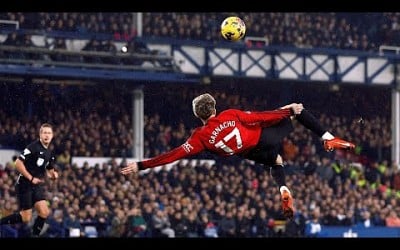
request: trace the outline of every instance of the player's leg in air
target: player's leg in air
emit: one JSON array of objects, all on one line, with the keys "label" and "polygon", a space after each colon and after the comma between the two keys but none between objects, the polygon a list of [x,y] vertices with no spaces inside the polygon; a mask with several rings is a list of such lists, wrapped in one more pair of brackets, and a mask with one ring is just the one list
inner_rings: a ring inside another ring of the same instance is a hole
[{"label": "player's leg in air", "polygon": [[248,159],[253,160],[266,166],[266,171],[269,171],[269,173],[277,185],[281,195],[282,207],[283,215],[287,218],[293,218],[294,212],[294,201],[290,190],[286,184],[283,160],[280,154],[282,151],[282,144],[283,138],[289,134],[293,129],[292,123],[290,119],[285,119],[271,127],[264,127],[259,142],[255,148],[251,150],[243,156]]},{"label": "player's leg in air", "polygon": [[270,151],[267,149],[258,148],[249,152],[245,157],[248,159],[253,160],[258,163],[260,163],[266,166],[266,171],[269,171],[269,173],[278,187],[281,195],[282,207],[283,215],[287,218],[292,219],[294,214],[294,203],[291,191],[286,184],[286,178],[284,170],[284,166],[282,157],[278,154],[275,154],[275,162],[271,161],[270,156],[274,154],[274,151]]},{"label": "player's leg in air", "polygon": [[[303,109],[300,114],[291,117],[297,120],[301,124],[316,134],[323,139],[324,143],[324,147],[326,151],[332,151],[336,149],[341,149],[350,150],[355,148],[354,144],[337,137],[333,136],[328,130],[324,129],[316,117],[307,110]],[[293,198],[291,192],[287,187],[284,180],[285,179],[283,171],[283,162],[282,157],[278,154],[275,164],[275,166],[271,168],[271,174],[279,186],[282,199],[282,207],[284,215],[288,218],[292,218],[294,214]],[[281,122],[276,126],[282,128],[276,131],[274,127],[269,133],[270,135],[276,133],[281,137],[286,133],[290,133],[290,128]],[[281,168],[277,167],[281,165]],[[278,133],[283,133],[280,135]]]},{"label": "player's leg in air", "polygon": [[278,154],[276,160],[275,164],[270,168],[270,173],[274,180],[277,185],[278,185],[281,196],[282,207],[283,215],[287,218],[292,219],[294,215],[294,201],[291,192],[287,186],[286,183],[285,179],[286,179],[284,170],[284,166],[282,157]]},{"label": "player's leg in air", "polygon": [[[327,129],[324,129],[316,117],[312,113],[305,109],[303,109],[300,114],[298,114],[292,117],[305,127],[313,132],[317,135],[322,139],[324,143],[324,147],[326,151],[332,151],[336,149],[340,149],[351,150],[355,148],[355,144],[344,140],[338,137],[333,136]],[[281,108],[289,107],[287,105]]]}]

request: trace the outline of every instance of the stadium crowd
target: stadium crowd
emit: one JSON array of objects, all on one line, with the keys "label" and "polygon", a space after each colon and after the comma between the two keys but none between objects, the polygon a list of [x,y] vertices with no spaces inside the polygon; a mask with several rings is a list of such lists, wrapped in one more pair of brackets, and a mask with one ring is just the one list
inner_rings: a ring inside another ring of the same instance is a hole
[{"label": "stadium crowd", "polygon": [[[143,17],[143,37],[158,37],[195,40],[220,41],[219,27],[222,20],[229,15],[237,15],[243,18],[247,27],[247,36],[254,37],[261,37],[267,39],[268,45],[277,45],[313,48],[331,48],[370,51],[378,51],[380,45],[400,46],[400,35],[399,22],[400,12],[363,12],[359,13],[337,12],[296,12],[292,13],[286,12],[259,12],[229,13],[221,12],[217,13],[209,12],[205,13],[169,12],[160,13],[154,12],[144,12]],[[39,12],[35,13],[17,12],[0,13],[0,19],[19,22],[20,29],[47,32],[60,31],[79,34],[108,34],[110,39],[117,41],[129,41],[137,36],[136,21],[135,17],[132,13],[124,12],[117,13],[111,12],[86,13],[68,12]]]}]

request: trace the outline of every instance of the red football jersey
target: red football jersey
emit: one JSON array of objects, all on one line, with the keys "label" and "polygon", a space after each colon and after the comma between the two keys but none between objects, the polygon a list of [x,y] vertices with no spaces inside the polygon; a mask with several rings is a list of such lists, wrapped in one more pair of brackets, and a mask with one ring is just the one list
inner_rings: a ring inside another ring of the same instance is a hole
[{"label": "red football jersey", "polygon": [[252,112],[233,109],[229,109],[222,112],[216,116],[209,119],[204,126],[196,128],[192,134],[184,144],[168,152],[142,162],[143,168],[150,168],[170,163],[183,158],[194,155],[206,150],[221,156],[228,156],[245,152],[256,146],[259,140],[262,128],[273,125],[285,118],[290,117],[291,113],[291,109],[282,109],[271,111],[260,111]]}]

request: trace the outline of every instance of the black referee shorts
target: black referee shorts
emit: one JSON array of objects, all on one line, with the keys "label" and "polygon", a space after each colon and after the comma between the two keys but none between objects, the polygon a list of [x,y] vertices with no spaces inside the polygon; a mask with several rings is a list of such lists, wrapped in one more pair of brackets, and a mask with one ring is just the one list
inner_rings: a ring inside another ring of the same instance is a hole
[{"label": "black referee shorts", "polygon": [[270,127],[263,128],[259,141],[255,148],[254,148],[244,155],[243,156],[247,159],[269,166],[275,165],[276,159],[278,155],[282,153],[282,143],[284,138],[290,134],[293,130],[293,125],[291,119],[287,118],[275,125]]},{"label": "black referee shorts", "polygon": [[20,183],[16,185],[16,187],[17,195],[19,203],[20,209],[23,210],[29,209],[33,208],[34,204],[38,201],[42,200],[46,200],[46,194],[45,189],[43,184],[36,185],[25,183]]}]

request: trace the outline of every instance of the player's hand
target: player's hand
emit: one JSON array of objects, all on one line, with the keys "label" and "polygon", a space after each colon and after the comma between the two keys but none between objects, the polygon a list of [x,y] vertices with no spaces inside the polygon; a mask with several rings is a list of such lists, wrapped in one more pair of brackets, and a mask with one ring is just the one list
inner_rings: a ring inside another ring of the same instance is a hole
[{"label": "player's hand", "polygon": [[125,167],[121,169],[121,173],[124,175],[127,175],[131,173],[137,173],[138,171],[138,166],[136,162],[132,162],[134,163],[127,163],[129,164]]},{"label": "player's hand", "polygon": [[292,104],[291,105],[291,109],[292,109],[294,114],[296,114],[296,115],[301,113],[304,108],[304,107],[302,103],[294,103]]},{"label": "player's hand", "polygon": [[286,105],[280,108],[283,109],[291,109],[294,115],[297,115],[301,113],[301,112],[304,108],[303,104],[301,103],[293,103]]}]

